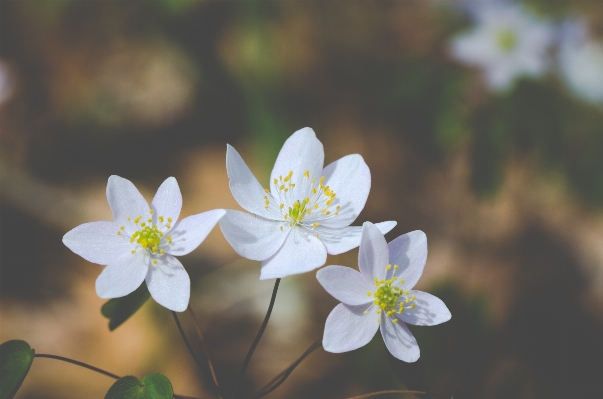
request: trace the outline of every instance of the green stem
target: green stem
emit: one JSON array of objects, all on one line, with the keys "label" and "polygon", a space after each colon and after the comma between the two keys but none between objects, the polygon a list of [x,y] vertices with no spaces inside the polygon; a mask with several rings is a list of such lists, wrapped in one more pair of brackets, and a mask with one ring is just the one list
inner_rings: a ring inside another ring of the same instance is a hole
[{"label": "green stem", "polygon": [[247,354],[240,371],[239,376],[236,383],[234,388],[232,397],[236,399],[238,391],[243,380],[246,371],[250,362],[252,356],[265,330],[272,312],[281,278],[277,278],[273,290],[272,295],[268,309],[266,315],[262,324]]},{"label": "green stem", "polygon": [[322,346],[322,340],[323,339],[319,338],[294,362],[282,372],[275,377],[258,392],[252,399],[258,399],[263,397],[267,395],[272,392],[282,384],[299,364],[311,353],[318,348]]}]

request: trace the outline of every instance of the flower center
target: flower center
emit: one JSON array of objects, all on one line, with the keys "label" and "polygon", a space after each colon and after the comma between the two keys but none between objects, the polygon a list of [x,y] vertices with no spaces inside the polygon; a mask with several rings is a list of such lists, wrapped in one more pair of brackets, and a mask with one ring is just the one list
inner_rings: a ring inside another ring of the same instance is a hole
[{"label": "flower center", "polygon": [[289,227],[306,225],[306,227],[316,228],[322,220],[339,215],[340,205],[333,206],[337,194],[328,186],[324,185],[324,175],[318,181],[310,176],[310,172],[306,170],[302,181],[297,184],[292,183],[293,171],[290,171],[285,177],[274,178],[272,184],[274,190],[265,189],[266,195],[264,196],[265,208],[274,213],[278,217],[289,223]]},{"label": "flower center", "polygon": [[382,310],[388,312],[395,308],[398,302],[398,298],[403,294],[402,290],[398,287],[392,285],[391,280],[385,280],[382,285],[380,285],[374,295],[375,301]]},{"label": "flower center", "polygon": [[[415,295],[410,296],[409,291],[395,285],[404,285],[404,281],[393,274],[389,279],[383,280],[375,278],[374,283],[377,291],[372,292],[367,292],[367,296],[374,296],[373,304],[379,307],[376,312],[379,315],[378,322],[382,321],[380,317],[382,313],[391,318],[393,323],[397,323],[398,319],[393,317],[396,313],[400,314],[404,312],[406,306],[414,310],[415,306]],[[388,264],[386,268],[387,273],[392,269],[392,265]],[[399,269],[398,265],[393,266],[394,273]],[[369,313],[365,310],[364,314]],[[404,298],[401,301],[400,297]]]},{"label": "flower center", "polygon": [[517,47],[518,38],[516,32],[511,29],[507,28],[499,31],[497,35],[497,43],[500,49],[501,49],[505,52],[509,52],[513,50]]},{"label": "flower center", "polygon": [[153,227],[146,226],[141,230],[134,233],[131,238],[131,242],[135,241],[139,244],[145,249],[150,248],[152,252],[157,252],[163,233],[159,231],[156,225],[151,226]]},{"label": "flower center", "polygon": [[[147,250],[153,254],[165,255],[165,251],[160,247],[172,244],[172,239],[170,235],[166,233],[171,229],[172,217],[164,218],[162,215],[157,217],[157,224],[154,224],[153,217],[153,210],[149,210],[150,214],[146,221],[142,221],[143,217],[139,216],[133,219],[129,216],[127,219],[130,228],[127,230],[125,224],[121,226],[116,235],[123,235],[129,238],[131,243],[136,243],[145,250]],[[126,231],[134,231],[130,237]],[[133,249],[130,253],[135,254],[137,250]],[[157,260],[153,260],[153,264],[157,264]]]}]

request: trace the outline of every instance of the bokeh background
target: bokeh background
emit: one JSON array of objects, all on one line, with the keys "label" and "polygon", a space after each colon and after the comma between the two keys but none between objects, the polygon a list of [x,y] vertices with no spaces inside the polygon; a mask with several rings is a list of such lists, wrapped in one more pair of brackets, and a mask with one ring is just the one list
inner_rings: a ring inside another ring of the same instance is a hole
[{"label": "bokeh background", "polygon": [[[391,358],[378,334],[368,346],[343,355],[316,350],[270,398],[345,398],[378,390],[407,388],[430,391],[429,398],[594,398],[603,393],[603,104],[594,96],[585,96],[563,76],[554,44],[545,53],[551,60],[545,74],[517,78],[504,90],[490,88],[480,67],[464,63],[451,53],[451,42],[476,26],[475,1],[217,1],[167,0],[125,1],[29,0],[0,2],[0,340],[25,339],[39,352],[72,357],[121,375],[160,372],[168,376],[179,394],[212,398],[211,383],[200,375],[182,342],[169,312],[152,301],[114,332],[109,332],[93,284],[102,267],[88,263],[62,246],[61,235],[81,223],[112,218],[104,193],[108,176],[115,174],[132,180],[149,200],[165,177],[176,176],[184,196],[183,216],[217,208],[240,209],[230,194],[225,167],[226,142],[236,147],[264,185],[282,142],[297,129],[310,125],[324,145],[327,163],[351,153],[361,153],[371,170],[372,188],[365,209],[355,222],[397,220],[398,226],[385,237],[389,240],[417,228],[427,233],[430,256],[418,288],[442,297],[453,314],[451,321],[436,327],[411,327],[423,352],[419,362],[406,364]],[[197,250],[181,259],[193,279],[191,305],[198,314],[221,383],[231,385],[267,308],[273,281],[259,281],[259,263],[237,257],[217,228]],[[253,359],[244,389],[259,389],[321,336],[325,319],[337,301],[322,290],[312,272],[283,279],[272,319]],[[17,399],[102,398],[113,380],[74,366],[45,359],[36,359]],[[593,42],[603,42],[603,1],[533,0],[520,3],[533,17],[561,27],[566,20],[581,20]],[[357,268],[357,249],[326,261]],[[193,325],[183,313],[183,325],[192,338]],[[563,28],[553,40],[563,41]]]}]

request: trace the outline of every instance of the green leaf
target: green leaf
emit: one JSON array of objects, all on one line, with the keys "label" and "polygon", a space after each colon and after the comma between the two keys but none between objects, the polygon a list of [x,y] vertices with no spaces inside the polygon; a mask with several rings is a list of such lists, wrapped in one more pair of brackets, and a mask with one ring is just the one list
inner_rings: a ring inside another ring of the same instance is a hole
[{"label": "green leaf", "polygon": [[101,311],[103,316],[109,319],[109,329],[113,331],[130,317],[149,299],[150,294],[145,283],[143,283],[139,288],[130,294],[124,297],[111,299],[102,306]]},{"label": "green leaf", "polygon": [[119,379],[111,386],[104,399],[173,399],[173,391],[172,386],[168,378],[161,374],[149,374],[143,378],[142,383],[134,376],[126,376]]},{"label": "green leaf", "polygon": [[10,340],[0,345],[0,399],[12,399],[20,387],[28,372],[33,361],[35,352],[28,343],[22,340]]}]

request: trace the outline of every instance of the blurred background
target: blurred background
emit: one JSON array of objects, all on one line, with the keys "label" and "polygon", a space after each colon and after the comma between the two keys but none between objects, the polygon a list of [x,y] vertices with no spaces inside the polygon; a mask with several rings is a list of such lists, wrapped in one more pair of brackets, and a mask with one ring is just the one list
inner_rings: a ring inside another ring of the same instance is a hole
[{"label": "blurred background", "polygon": [[[162,180],[175,175],[183,192],[185,216],[217,208],[240,209],[230,194],[225,167],[226,142],[236,147],[264,185],[283,141],[300,127],[311,126],[325,147],[326,164],[350,153],[361,153],[371,170],[373,186],[364,210],[356,222],[394,220],[399,223],[386,240],[419,228],[427,233],[430,256],[418,288],[443,298],[453,314],[451,321],[435,327],[411,327],[421,348],[422,357],[413,365],[394,360],[378,334],[368,346],[343,355],[316,350],[270,398],[343,398],[379,390],[404,388],[430,391],[429,398],[594,398],[603,392],[603,65],[603,2],[593,0],[467,1],[227,1],[161,0],[129,1],[27,0],[0,3],[0,340],[25,339],[38,351],[79,359],[120,375],[160,372],[168,376],[179,394],[212,398],[211,382],[203,377],[187,352],[169,312],[151,300],[115,332],[109,332],[93,284],[102,267],[88,263],[62,245],[63,234],[83,222],[112,219],[105,196],[106,180],[112,173],[132,180],[149,201]],[[198,249],[181,260],[193,279],[191,306],[197,312],[222,385],[231,385],[266,311],[274,281],[259,281],[259,263],[237,257],[217,228]],[[322,335],[325,318],[338,302],[321,289],[313,272],[283,279],[272,319],[253,359],[244,389],[259,389]],[[87,370],[46,359],[36,359],[17,399],[101,398],[114,381]],[[327,259],[327,263],[357,267],[357,250]],[[185,328],[193,338],[193,326],[187,314],[180,316]]]}]

